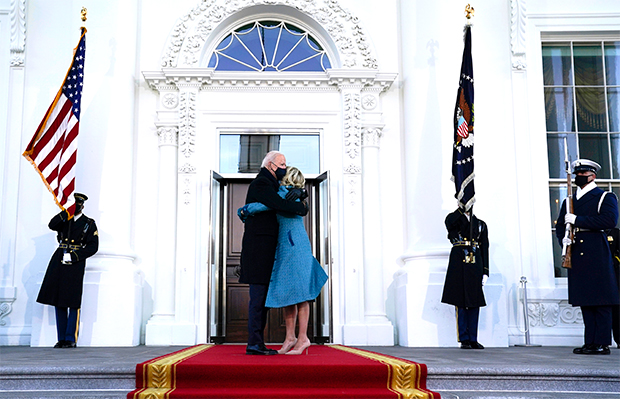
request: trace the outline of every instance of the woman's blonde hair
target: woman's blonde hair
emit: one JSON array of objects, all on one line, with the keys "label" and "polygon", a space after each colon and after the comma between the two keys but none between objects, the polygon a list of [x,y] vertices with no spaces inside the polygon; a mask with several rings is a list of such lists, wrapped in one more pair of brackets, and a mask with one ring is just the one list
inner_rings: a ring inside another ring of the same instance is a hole
[{"label": "woman's blonde hair", "polygon": [[295,167],[289,166],[285,175],[282,180],[281,184],[285,186],[292,186],[298,188],[303,188],[305,184],[305,179],[302,173],[299,169]]}]

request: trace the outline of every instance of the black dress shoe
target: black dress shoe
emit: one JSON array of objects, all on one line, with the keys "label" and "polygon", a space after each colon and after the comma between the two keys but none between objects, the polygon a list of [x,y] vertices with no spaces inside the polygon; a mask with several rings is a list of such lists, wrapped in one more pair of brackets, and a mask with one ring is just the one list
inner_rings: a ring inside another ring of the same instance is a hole
[{"label": "black dress shoe", "polygon": [[484,346],[476,341],[471,341],[470,344],[471,348],[474,349],[484,349]]},{"label": "black dress shoe", "polygon": [[67,341],[61,340],[57,342],[54,346],[54,348],[63,348]]},{"label": "black dress shoe", "polygon": [[587,348],[587,345],[583,345],[582,347],[576,348],[573,351],[574,354],[584,354],[583,350]]},{"label": "black dress shoe", "polygon": [[611,351],[607,345],[592,345],[583,349],[582,353],[588,355],[609,355]]},{"label": "black dress shoe", "polygon": [[76,348],[76,342],[68,341],[64,341],[65,343],[60,347],[65,348]]},{"label": "black dress shoe", "polygon": [[464,340],[465,341],[461,341],[461,345],[460,348],[463,349],[472,349],[472,345],[471,345],[470,341]]},{"label": "black dress shoe", "polygon": [[266,347],[263,345],[248,345],[246,348],[246,354],[249,355],[275,355],[278,353],[276,350],[270,349]]}]

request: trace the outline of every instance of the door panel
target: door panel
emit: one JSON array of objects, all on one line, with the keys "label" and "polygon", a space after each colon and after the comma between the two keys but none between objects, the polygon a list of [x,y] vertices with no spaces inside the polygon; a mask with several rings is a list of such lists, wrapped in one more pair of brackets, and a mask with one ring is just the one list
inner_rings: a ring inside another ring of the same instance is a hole
[{"label": "door panel", "polygon": [[[234,273],[234,268],[240,264],[240,259],[244,226],[237,215],[237,209],[244,205],[247,192],[251,179],[236,179],[227,181],[228,194],[227,205],[227,218],[226,279],[226,329],[225,342],[247,342],[247,327],[249,292],[248,284],[240,284]],[[265,331],[265,342],[272,343],[279,343],[284,341],[285,335],[285,324],[282,309],[271,309]],[[310,238],[312,236],[312,226],[311,222],[313,215],[313,200],[309,198],[309,213],[303,220]],[[313,336],[313,316],[312,309],[308,331],[309,338]],[[306,189],[311,190],[311,184],[307,183]]]}]

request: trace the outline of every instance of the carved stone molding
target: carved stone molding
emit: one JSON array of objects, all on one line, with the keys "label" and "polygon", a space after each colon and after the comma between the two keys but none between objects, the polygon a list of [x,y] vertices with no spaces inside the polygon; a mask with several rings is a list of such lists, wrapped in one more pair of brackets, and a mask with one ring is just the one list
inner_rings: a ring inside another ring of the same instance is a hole
[{"label": "carved stone molding", "polygon": [[527,21],[526,8],[526,0],[511,0],[511,40],[512,62],[512,68],[516,70],[525,70],[527,66],[526,63],[526,25]]},{"label": "carved stone molding", "polygon": [[362,146],[365,147],[371,146],[372,147],[379,147],[379,142],[381,137],[383,133],[381,127],[364,127],[362,133]]},{"label": "carved stone molding", "polygon": [[11,37],[10,58],[11,57],[10,66],[15,67],[20,67],[24,66],[25,58],[24,54],[25,50],[26,28],[26,21],[25,17],[26,9],[26,0],[11,0],[10,13],[10,27]]},{"label": "carved stone molding", "polygon": [[143,76],[151,88],[167,96],[175,93],[169,93],[184,87],[197,87],[201,90],[244,90],[287,91],[329,91],[353,89],[364,89],[367,109],[374,109],[368,96],[374,96],[375,108],[378,103],[378,94],[388,90],[397,77],[395,73],[380,73],[375,70],[354,70],[332,69],[327,72],[309,73],[288,72],[285,74],[277,72],[235,72],[215,71],[211,68],[165,68],[160,71],[144,71]]},{"label": "carved stone molding", "polygon": [[186,174],[192,174],[196,173],[196,167],[191,164],[187,163],[186,163],[179,168],[179,173]]},{"label": "carved stone molding", "polygon": [[5,320],[2,319],[12,312],[12,304],[14,300],[3,300],[1,301],[0,302],[0,326],[4,326],[7,324]]},{"label": "carved stone molding", "polygon": [[359,158],[361,146],[361,95],[358,93],[344,93],[344,150],[346,155],[353,160]]},{"label": "carved stone molding", "polygon": [[203,0],[178,20],[167,40],[161,62],[162,67],[198,66],[200,56],[209,36],[220,23],[232,15],[247,8],[255,6],[287,6],[298,11],[315,20],[328,32],[337,48],[344,68],[355,68],[378,69],[377,61],[374,55],[366,34],[358,18],[342,7],[337,0]]},{"label": "carved stone molding", "polygon": [[179,115],[180,119],[179,136],[179,142],[180,150],[187,159],[194,153],[196,129],[196,92],[181,92],[180,98]]},{"label": "carved stone molding", "polygon": [[157,128],[157,132],[159,139],[159,146],[167,146],[171,145],[176,146],[178,145],[178,127],[174,126],[163,126]]},{"label": "carved stone molding", "polygon": [[362,106],[365,110],[369,110],[367,111],[373,110],[377,107],[378,103],[378,97],[374,94],[364,94],[362,98]]},{"label": "carved stone molding", "polygon": [[532,327],[547,327],[551,328],[560,325],[564,325],[579,324],[583,323],[583,319],[580,307],[574,307],[565,301],[557,301],[543,301],[539,302],[533,301],[528,302],[528,307],[529,325]]},{"label": "carved stone molding", "polygon": [[161,102],[162,106],[168,109],[172,109],[176,108],[179,102],[179,97],[177,93],[172,93],[168,92],[170,93],[166,93],[161,96]]}]

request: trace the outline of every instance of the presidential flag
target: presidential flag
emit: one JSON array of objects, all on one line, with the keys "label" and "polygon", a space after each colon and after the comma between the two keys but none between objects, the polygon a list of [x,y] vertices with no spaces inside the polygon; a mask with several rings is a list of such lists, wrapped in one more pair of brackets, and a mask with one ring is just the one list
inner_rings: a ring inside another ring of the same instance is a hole
[{"label": "presidential flag", "polygon": [[60,208],[67,211],[71,218],[74,214],[75,208],[75,200],[73,196],[75,185],[75,169],[77,158],[77,138],[78,134],[84,71],[85,43],[86,28],[82,28],[80,40],[74,51],[72,63],[60,88],[23,155],[29,160],[41,177]]},{"label": "presidential flag", "polygon": [[454,139],[453,150],[452,179],[455,183],[456,197],[460,208],[469,211],[475,202],[474,176],[474,85],[471,46],[471,26],[467,25],[465,29],[465,42],[454,116]]}]

